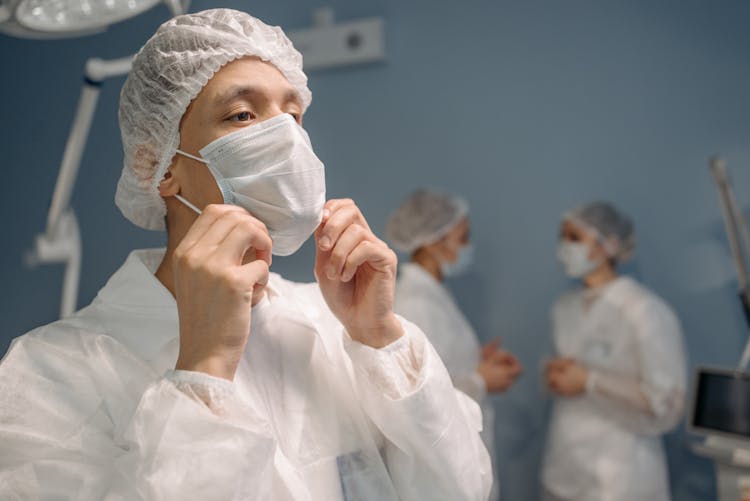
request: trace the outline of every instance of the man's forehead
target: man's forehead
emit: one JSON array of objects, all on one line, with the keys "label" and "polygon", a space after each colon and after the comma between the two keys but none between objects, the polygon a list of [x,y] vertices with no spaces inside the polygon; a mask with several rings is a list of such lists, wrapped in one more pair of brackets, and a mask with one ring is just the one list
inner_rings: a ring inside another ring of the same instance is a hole
[{"label": "man's forehead", "polygon": [[255,58],[246,58],[229,64],[217,72],[204,89],[212,101],[221,102],[238,98],[246,97],[250,98],[257,97],[272,99],[280,98],[285,101],[295,101],[301,104],[301,99],[296,90],[281,72],[273,65]]}]

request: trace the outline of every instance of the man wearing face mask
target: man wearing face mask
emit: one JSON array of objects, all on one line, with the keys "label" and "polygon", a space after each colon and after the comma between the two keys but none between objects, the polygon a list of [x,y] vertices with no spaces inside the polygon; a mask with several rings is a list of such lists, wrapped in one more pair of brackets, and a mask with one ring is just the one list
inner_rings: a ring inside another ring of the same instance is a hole
[{"label": "man wearing face mask", "polygon": [[[325,200],[324,170],[300,121],[311,99],[301,57],[281,31],[237,10],[217,9],[177,17],[164,24],[139,52],[121,94],[119,119],[126,158],[115,201],[126,217],[143,228],[167,231],[167,249],[134,251],[90,305],[69,318],[38,329],[15,340],[0,366],[0,482],[4,499],[327,500],[486,500],[491,484],[489,457],[479,437],[480,407],[455,389],[437,354],[418,328],[393,314],[396,255],[373,234],[357,206],[350,200]],[[273,256],[294,253],[314,231],[317,251],[314,284],[295,284],[269,272]]]},{"label": "man wearing face mask", "polygon": [[556,356],[547,364],[546,379],[550,391],[557,397],[551,422],[542,477],[546,501],[624,501],[628,500],[665,501],[670,499],[666,461],[660,436],[673,428],[682,417],[686,386],[686,363],[680,326],[675,314],[665,302],[631,278],[618,275],[616,267],[631,255],[636,245],[632,222],[609,203],[595,202],[574,209],[563,217],[558,255],[567,275],[583,281],[583,286],[563,295],[554,307],[552,315]]},{"label": "man wearing face mask", "polygon": [[[457,389],[472,397],[482,407],[483,423],[482,438],[494,459],[494,410],[487,396],[504,392],[509,389],[522,370],[518,361],[513,355],[499,348],[499,340],[494,340],[482,347],[471,325],[459,309],[452,295],[442,283],[446,277],[460,275],[471,266],[473,250],[469,235],[468,205],[463,199],[433,190],[420,189],[408,196],[390,218],[386,230],[387,239],[396,249],[410,254],[411,262],[401,264],[399,279],[396,286],[395,307],[396,312],[418,325],[426,334],[444,362]],[[499,495],[499,483],[495,481],[490,499],[497,500]]]}]

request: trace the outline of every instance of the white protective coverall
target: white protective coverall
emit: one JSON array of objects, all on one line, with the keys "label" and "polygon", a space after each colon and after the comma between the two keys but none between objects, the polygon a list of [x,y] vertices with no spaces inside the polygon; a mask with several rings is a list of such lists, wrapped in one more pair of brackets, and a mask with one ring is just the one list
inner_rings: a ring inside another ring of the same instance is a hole
[{"label": "white protective coverall", "polygon": [[554,344],[558,356],[574,358],[590,370],[586,393],[580,396],[556,399],[551,421],[543,473],[543,484],[552,499],[571,501],[665,501],[670,499],[667,466],[660,435],[672,429],[678,422],[683,412],[686,384],[686,363],[680,325],[674,313],[661,299],[631,278],[620,277],[596,291],[577,290],[564,294],[553,309]]},{"label": "white protective coverall", "polygon": [[[456,388],[460,390],[481,405],[483,420],[482,438],[495,464],[494,427],[494,410],[491,403],[486,397],[486,389],[484,379],[478,374],[477,369],[481,361],[481,347],[478,337],[466,317],[462,314],[449,290],[417,263],[407,262],[400,265],[400,273],[396,288],[395,311],[424,331],[443,361]],[[499,483],[495,480],[490,498],[495,501],[499,496]]]},{"label": "white protective coverall", "polygon": [[404,321],[405,336],[380,351],[352,341],[325,304],[317,284],[295,284],[272,273],[266,298],[254,308],[248,346],[232,383],[200,373],[173,370],[178,352],[179,327],[176,301],[154,276],[164,250],[134,251],[89,306],[70,318],[39,328],[15,340],[0,365],[0,490],[2,499],[211,500],[335,501],[366,500],[485,500],[492,481],[488,456],[479,437],[480,415],[476,404],[452,388],[446,369],[419,329]]}]

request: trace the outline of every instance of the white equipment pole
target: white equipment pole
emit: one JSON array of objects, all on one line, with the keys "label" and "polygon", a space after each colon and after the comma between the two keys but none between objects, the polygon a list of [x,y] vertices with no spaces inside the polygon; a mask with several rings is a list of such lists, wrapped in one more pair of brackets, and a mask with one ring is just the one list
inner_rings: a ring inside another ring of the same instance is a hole
[{"label": "white equipment pole", "polygon": [[[746,220],[735,200],[728,177],[725,162],[718,157],[710,157],[710,169],[719,191],[723,216],[733,258],[738,276],[739,294],[746,320],[750,330],[750,279],[746,257],[750,252],[750,234]],[[738,366],[738,371],[744,371],[750,361],[750,337],[749,337]]]}]

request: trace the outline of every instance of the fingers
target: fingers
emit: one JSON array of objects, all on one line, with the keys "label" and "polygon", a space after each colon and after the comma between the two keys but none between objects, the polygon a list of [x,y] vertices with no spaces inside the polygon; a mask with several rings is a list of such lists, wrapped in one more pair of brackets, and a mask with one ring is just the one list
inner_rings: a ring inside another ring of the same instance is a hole
[{"label": "fingers", "polygon": [[518,362],[514,355],[507,351],[503,350],[497,350],[491,355],[490,360],[494,363],[506,365],[510,365]]},{"label": "fingers", "polygon": [[504,362],[509,372],[514,379],[523,373],[523,367],[516,357],[511,354]]},{"label": "fingers", "polygon": [[512,359],[509,365],[511,372],[512,373],[514,377],[518,377],[519,375],[523,373],[523,367],[516,357],[512,357]]},{"label": "fingers", "polygon": [[242,208],[228,205],[209,205],[200,217],[196,221],[178,246],[175,252],[175,259],[179,261],[188,260],[194,263],[202,261],[211,256],[227,259],[237,264],[241,263],[248,250],[252,248],[256,250],[255,258],[264,260],[270,266],[271,258],[272,241],[264,224],[252,216]]},{"label": "fingers", "polygon": [[329,200],[324,207],[323,214],[323,219],[315,234],[316,240],[320,249],[324,251],[332,249],[340,237],[349,226],[356,223],[363,227],[367,232],[371,233],[370,227],[359,209],[351,199],[338,199],[336,200]]},{"label": "fingers", "polygon": [[565,369],[571,365],[576,363],[574,359],[568,358],[558,357],[560,358],[555,358],[550,360],[547,365],[547,371],[561,371]]},{"label": "fingers", "polygon": [[502,365],[514,368],[521,368],[521,364],[515,355],[505,350],[497,349],[488,359],[491,363],[495,364]]},{"label": "fingers", "polygon": [[258,288],[263,288],[268,284],[269,274],[269,267],[266,261],[260,260],[256,260],[240,267],[241,272],[247,283],[253,285],[254,292],[256,292]]},{"label": "fingers", "polygon": [[267,265],[271,265],[271,257],[272,241],[265,227],[261,228],[251,220],[245,218],[233,222],[234,224],[218,244],[214,252],[216,256],[225,258],[236,262],[242,260],[248,250],[253,249],[256,251],[256,258],[265,261]]},{"label": "fingers", "polygon": [[258,300],[259,292],[267,285],[269,276],[269,268],[267,263],[262,260],[256,260],[244,265],[224,271],[224,280],[232,294],[238,297],[242,297],[246,303],[252,304],[254,300]]},{"label": "fingers", "polygon": [[356,208],[362,218],[362,223],[369,228],[361,213],[353,200],[347,198],[345,199],[334,199],[327,201],[324,206],[323,213],[323,222],[326,222],[329,217],[340,210],[349,208],[353,207]]},{"label": "fingers", "polygon": [[389,268],[395,271],[397,260],[396,256],[391,249],[381,242],[377,242],[363,241],[351,252],[347,258],[341,277],[341,281],[348,282],[353,278],[360,266],[367,263],[373,268],[378,271],[387,271]]},{"label": "fingers", "polygon": [[549,373],[559,371],[561,366],[559,360],[555,359],[553,359],[548,362],[546,366],[546,372]]},{"label": "fingers", "polygon": [[547,379],[547,385],[550,390],[556,393],[560,393],[561,390],[559,380],[557,377],[553,376],[549,376]]},{"label": "fingers", "polygon": [[499,337],[493,339],[486,344],[482,348],[482,358],[487,359],[491,357],[498,349],[501,343],[501,339]]},{"label": "fingers", "polygon": [[192,248],[197,242],[201,241],[206,233],[218,219],[229,214],[249,214],[243,209],[236,206],[225,204],[209,204],[192,225],[178,246],[178,251],[183,252]]},{"label": "fingers", "polygon": [[359,267],[368,262],[375,270],[384,271],[391,267],[395,269],[397,258],[387,245],[373,234],[362,214],[352,200],[348,199],[328,200],[325,206],[323,219],[315,234],[318,247],[318,255],[315,272],[318,279],[324,277],[330,280],[340,280],[348,283],[355,275]]},{"label": "fingers", "polygon": [[369,238],[369,232],[363,227],[357,224],[350,224],[343,232],[337,240],[330,254],[325,271],[326,278],[333,280],[338,278],[342,278],[342,272],[352,251],[362,242]]}]

